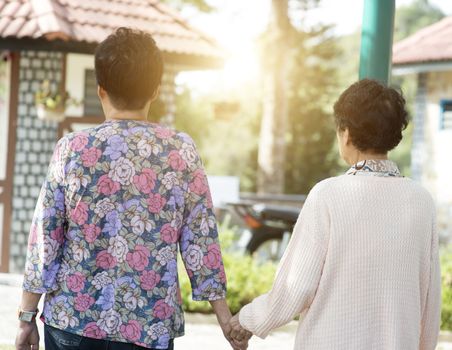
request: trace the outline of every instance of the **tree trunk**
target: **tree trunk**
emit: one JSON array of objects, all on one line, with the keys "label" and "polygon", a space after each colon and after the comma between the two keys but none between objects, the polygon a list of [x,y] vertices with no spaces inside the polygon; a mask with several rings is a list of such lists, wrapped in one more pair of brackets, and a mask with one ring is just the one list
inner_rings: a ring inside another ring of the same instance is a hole
[{"label": "tree trunk", "polygon": [[288,51],[287,35],[290,25],[288,14],[288,0],[272,0],[272,15],[266,35],[266,43],[263,54],[264,80],[264,90],[263,113],[260,133],[258,163],[258,193],[284,193],[284,179],[285,157],[288,111],[287,87]]}]

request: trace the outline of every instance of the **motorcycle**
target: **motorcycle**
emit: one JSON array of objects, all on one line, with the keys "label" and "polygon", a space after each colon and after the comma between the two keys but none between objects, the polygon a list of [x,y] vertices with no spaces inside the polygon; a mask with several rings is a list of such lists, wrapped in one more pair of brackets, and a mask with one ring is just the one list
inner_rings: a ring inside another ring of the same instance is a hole
[{"label": "motorcycle", "polygon": [[264,262],[269,261],[278,262],[281,258],[289,242],[293,228],[298,218],[300,212],[300,208],[289,206],[285,206],[275,205],[245,201],[230,203],[226,204],[235,211],[243,221],[246,227],[242,240],[245,240],[245,250],[255,259],[260,262]]}]

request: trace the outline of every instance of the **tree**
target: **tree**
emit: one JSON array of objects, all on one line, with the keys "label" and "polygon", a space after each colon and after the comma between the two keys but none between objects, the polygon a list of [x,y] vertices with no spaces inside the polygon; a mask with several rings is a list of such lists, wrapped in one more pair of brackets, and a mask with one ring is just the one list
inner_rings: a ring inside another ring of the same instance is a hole
[{"label": "tree", "polygon": [[402,6],[396,9],[394,40],[396,42],[412,34],[420,29],[438,21],[444,17],[445,15],[440,9],[433,5],[427,0],[414,0],[411,4]]},{"label": "tree", "polygon": [[264,83],[263,108],[258,157],[258,192],[277,193],[306,193],[317,181],[334,173],[337,167],[337,161],[330,156],[334,141],[334,129],[332,120],[326,110],[330,105],[335,76],[335,70],[329,62],[337,52],[333,40],[326,35],[330,27],[324,26],[315,29],[303,27],[304,18],[300,14],[308,15],[311,8],[318,5],[319,0],[272,0],[272,14],[267,31],[263,35],[263,51]]},{"label": "tree", "polygon": [[307,194],[312,187],[320,180],[337,174],[338,166],[338,156],[335,147],[335,126],[332,114],[332,105],[337,87],[337,70],[333,63],[338,51],[335,41],[328,33],[330,28],[326,26],[322,26],[310,30],[298,33],[299,43],[294,60],[295,64],[291,67],[289,77],[290,90],[289,101],[289,138],[287,144],[287,152],[285,172],[285,192],[290,193],[298,193]]},{"label": "tree", "polygon": [[266,32],[263,36],[262,45],[262,65],[264,69],[264,87],[263,106],[258,157],[258,191],[262,193],[283,193],[284,187],[285,149],[287,122],[287,75],[289,43],[287,41],[288,34],[292,32],[288,11],[288,0],[272,0],[272,9],[271,18]]}]

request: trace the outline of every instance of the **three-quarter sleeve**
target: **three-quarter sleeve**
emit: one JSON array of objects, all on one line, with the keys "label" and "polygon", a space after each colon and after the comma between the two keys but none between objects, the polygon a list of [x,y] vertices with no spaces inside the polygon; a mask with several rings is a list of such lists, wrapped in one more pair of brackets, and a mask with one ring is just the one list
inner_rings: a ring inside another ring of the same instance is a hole
[{"label": "three-quarter sleeve", "polygon": [[191,166],[187,169],[186,176],[184,180],[187,186],[185,201],[183,224],[180,231],[180,236],[179,243],[183,262],[191,283],[193,300],[199,301],[204,300],[213,300],[224,299],[226,296],[226,279],[218,236],[218,232],[212,202],[211,195],[206,175],[201,160],[191,139],[185,137],[194,151],[195,159]]},{"label": "three-quarter sleeve", "polygon": [[315,295],[320,279],[326,254],[329,236],[329,215],[327,205],[320,195],[319,185],[317,185],[308,196],[297,221],[289,244],[278,267],[274,283],[271,290],[267,293],[256,298],[249,304],[243,307],[239,314],[239,321],[242,326],[259,337],[265,338],[271,330],[286,324],[309,307]]},{"label": "three-quarter sleeve", "polygon": [[56,277],[59,269],[62,253],[62,246],[64,242],[64,232],[66,223],[65,212],[65,198],[64,181],[65,177],[64,168],[64,161],[67,150],[66,138],[62,138],[55,147],[50,163],[47,174],[41,189],[35,209],[28,240],[28,246],[23,286],[23,289],[30,292],[39,294],[48,292],[56,289]]},{"label": "three-quarter sleeve", "polygon": [[429,282],[424,310],[423,310],[421,323],[420,350],[434,350],[437,344],[440,327],[441,303],[441,279],[439,255],[439,240],[436,227],[436,212],[433,213],[432,235],[431,248],[430,271]]}]

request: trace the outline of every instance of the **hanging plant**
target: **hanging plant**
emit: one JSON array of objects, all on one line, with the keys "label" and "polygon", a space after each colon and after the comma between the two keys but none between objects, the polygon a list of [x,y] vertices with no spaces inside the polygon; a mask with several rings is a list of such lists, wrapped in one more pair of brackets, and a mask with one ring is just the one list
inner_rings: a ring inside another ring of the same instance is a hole
[{"label": "hanging plant", "polygon": [[65,119],[65,111],[67,106],[72,105],[77,105],[78,102],[70,98],[69,94],[65,91],[61,92],[56,91],[52,91],[49,80],[44,80],[41,84],[40,89],[36,92],[35,97],[35,102],[38,119],[45,120],[51,121],[60,122]]}]

